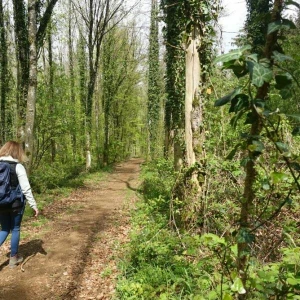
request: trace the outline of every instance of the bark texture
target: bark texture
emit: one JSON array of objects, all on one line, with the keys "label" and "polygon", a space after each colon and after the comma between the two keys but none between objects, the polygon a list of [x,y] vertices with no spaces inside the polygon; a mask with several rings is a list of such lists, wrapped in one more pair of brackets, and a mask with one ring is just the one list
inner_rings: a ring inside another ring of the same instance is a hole
[{"label": "bark texture", "polygon": [[198,50],[201,40],[200,31],[198,27],[194,26],[186,46],[186,83],[185,106],[185,134],[186,156],[186,164],[189,169],[188,176],[185,188],[186,190],[186,207],[183,216],[185,222],[192,223],[196,220],[201,202],[201,195],[202,189],[198,179],[199,171],[196,166],[197,159],[196,156],[196,151],[199,152],[198,146],[200,137],[199,133],[201,116],[200,111],[200,107],[201,101],[199,88],[201,75],[200,59]]},{"label": "bark texture", "polygon": [[0,139],[0,143],[3,144],[6,140],[6,100],[8,89],[8,78],[7,80],[8,71],[7,47],[5,25],[3,6],[3,2],[4,1],[0,0],[0,96],[1,102],[0,106],[1,112],[1,124]]},{"label": "bark texture", "polygon": [[25,139],[25,151],[27,156],[29,160],[29,165],[31,168],[33,157],[34,131],[35,113],[36,103],[37,81],[37,58],[36,35],[37,30],[36,19],[36,12],[35,8],[36,2],[35,0],[28,0],[28,17],[29,25],[28,23],[29,43],[30,44],[29,51],[29,59],[30,61],[29,78],[28,94],[27,103],[26,121],[25,132],[26,132]]}]

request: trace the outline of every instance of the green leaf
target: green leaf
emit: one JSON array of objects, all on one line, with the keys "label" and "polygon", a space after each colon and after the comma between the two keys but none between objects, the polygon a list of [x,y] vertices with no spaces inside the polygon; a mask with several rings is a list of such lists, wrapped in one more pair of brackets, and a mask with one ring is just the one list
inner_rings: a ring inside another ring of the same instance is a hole
[{"label": "green leaf", "polygon": [[204,244],[213,246],[214,245],[223,244],[221,245],[226,245],[225,239],[220,237],[216,235],[211,233],[208,233],[201,236],[201,240]]},{"label": "green leaf", "polygon": [[237,123],[240,118],[244,115],[245,111],[246,110],[240,110],[230,121],[231,126],[234,128],[236,128]]},{"label": "green leaf", "polygon": [[255,54],[251,54],[246,57],[246,59],[257,63],[258,61],[258,54],[254,53]]},{"label": "green leaf", "polygon": [[292,168],[296,170],[296,171],[300,171],[300,164],[296,162],[292,162],[291,164]]},{"label": "green leaf", "polygon": [[248,231],[250,230],[246,228],[241,228],[238,233],[237,238],[237,243],[248,243],[248,244],[252,243],[255,239],[255,235]]},{"label": "green leaf", "polygon": [[279,172],[274,172],[270,174],[270,176],[274,184],[276,184],[280,182],[285,181],[289,178],[288,177],[285,173]]},{"label": "green leaf", "polygon": [[293,90],[291,85],[289,86],[287,86],[287,87],[280,90],[280,94],[282,98],[283,99],[287,99],[292,97],[293,95]]},{"label": "green leaf", "polygon": [[243,144],[239,143],[236,145],[235,146],[226,157],[226,160],[232,160],[236,153],[238,149],[238,148]]},{"label": "green leaf", "polygon": [[268,180],[266,179],[262,181],[262,188],[267,191],[268,190],[270,190],[270,184]]},{"label": "green leaf", "polygon": [[237,277],[231,287],[231,290],[234,292],[238,292],[238,294],[245,294],[246,292],[245,288],[244,287],[241,279]]},{"label": "green leaf", "polygon": [[244,108],[249,107],[249,96],[245,94],[237,94],[231,101],[231,106],[229,110],[229,112],[237,112]]},{"label": "green leaf", "polygon": [[229,94],[215,101],[215,102],[214,106],[219,107],[217,106],[222,106],[226,104],[232,100],[236,95],[240,94],[242,89],[240,88],[242,87],[238,87]]},{"label": "green leaf", "polygon": [[287,74],[280,74],[275,76],[275,79],[276,83],[275,88],[280,90],[292,84],[292,78],[290,74],[286,73]]},{"label": "green leaf", "polygon": [[270,68],[270,60],[266,58],[263,58],[259,60],[259,64],[266,68]]},{"label": "green leaf", "polygon": [[245,124],[253,124],[257,120],[253,113],[254,112],[249,112],[246,116]]},{"label": "green leaf", "polygon": [[271,81],[273,77],[273,73],[271,69],[265,67],[260,64],[256,63],[252,63],[253,65],[253,67],[252,72],[250,70],[250,74],[252,73],[252,82],[255,86],[260,87],[265,83],[263,82],[269,82]]},{"label": "green leaf", "polygon": [[233,300],[232,296],[230,294],[226,293],[225,293],[223,297],[223,300]]},{"label": "green leaf", "polygon": [[279,61],[277,62],[282,62],[288,60],[293,60],[293,58],[289,56],[283,54],[277,51],[273,51],[273,56],[274,60]]},{"label": "green leaf", "polygon": [[300,126],[296,127],[295,127],[292,132],[292,135],[295,136],[299,136],[300,134]]},{"label": "green leaf", "polygon": [[230,65],[226,66],[229,63],[224,63],[223,65],[223,69],[231,69],[238,78],[240,78],[244,76],[248,73],[248,71],[244,62],[245,61],[240,62],[239,60],[235,60],[233,64],[231,63]]},{"label": "green leaf", "polygon": [[296,114],[289,114],[285,115],[295,120],[300,122],[300,115]]},{"label": "green leaf", "polygon": [[280,21],[273,22],[268,24],[268,30],[267,34],[270,34],[276,31],[283,29],[287,30],[290,29],[295,29],[296,27],[294,23],[290,20],[287,19],[283,19]]},{"label": "green leaf", "polygon": [[264,145],[261,141],[255,140],[253,140],[251,145],[248,146],[248,148],[251,152],[255,152],[262,153],[262,152],[264,149]]},{"label": "green leaf", "polygon": [[[238,255],[238,246],[239,245],[235,244],[230,247],[230,248],[233,254],[236,256]],[[233,276],[233,271],[231,277],[234,278],[238,275],[236,273],[236,276]]]},{"label": "green leaf", "polygon": [[282,19],[282,22],[283,26],[284,26],[288,29],[295,29],[297,28],[295,24],[292,20],[288,19]]},{"label": "green leaf", "polygon": [[268,26],[267,34],[269,34],[278,30],[281,29],[281,25],[282,26],[280,21],[276,21],[276,22],[269,23]]},{"label": "green leaf", "polygon": [[300,279],[294,278],[290,278],[292,277],[288,278],[287,278],[286,282],[290,285],[292,285],[292,286],[300,284]]},{"label": "green leaf", "polygon": [[288,145],[284,144],[286,143],[279,142],[274,143],[276,144],[279,150],[283,153],[285,153],[289,151],[289,149]]},{"label": "green leaf", "polygon": [[245,46],[239,49],[233,50],[228,53],[222,55],[217,57],[214,61],[215,64],[220,63],[220,62],[223,63],[231,61],[235,61],[235,60],[240,58],[243,54],[246,51],[251,49],[251,46],[249,45],[245,45]]}]

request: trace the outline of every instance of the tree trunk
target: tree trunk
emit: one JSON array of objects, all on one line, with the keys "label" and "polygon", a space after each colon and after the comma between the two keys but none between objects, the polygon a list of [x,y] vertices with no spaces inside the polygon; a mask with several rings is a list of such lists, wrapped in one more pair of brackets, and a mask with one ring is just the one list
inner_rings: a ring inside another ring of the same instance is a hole
[{"label": "tree trunk", "polygon": [[184,134],[183,130],[181,129],[175,129],[177,130],[173,130],[174,134],[174,170],[180,172],[182,169],[183,165],[183,161],[184,153],[182,147],[183,149],[182,137]]},{"label": "tree trunk", "polygon": [[189,178],[185,187],[188,191],[187,195],[185,211],[183,213],[184,223],[191,223],[195,222],[200,206],[202,189],[198,179],[199,171],[196,166],[196,162],[199,162],[198,156],[196,159],[196,154],[200,153],[199,145],[200,132],[201,112],[200,107],[201,101],[199,88],[200,84],[200,56],[199,58],[198,48],[200,44],[200,32],[198,27],[194,26],[186,46],[186,83],[185,106],[185,134],[186,156],[186,162],[189,169]]},{"label": "tree trunk", "polygon": [[[70,102],[73,106],[72,107],[74,117],[76,113],[75,104],[75,93],[74,89],[75,85],[74,74],[74,68],[73,47],[72,26],[72,19],[73,13],[72,4],[72,0],[69,0],[69,6],[68,33],[68,43],[69,61],[69,65],[70,85]],[[76,159],[77,148],[77,144],[76,131],[72,130],[71,136],[72,144],[73,158]],[[77,128],[76,124],[74,124],[75,126],[73,127]],[[77,122],[74,119],[73,122]]]},{"label": "tree trunk", "polygon": [[[54,72],[53,63],[52,44],[52,38],[51,21],[49,21],[49,31],[47,32],[48,48],[49,71],[49,86],[50,106],[50,111],[52,117],[54,113]],[[51,141],[51,161],[53,162],[55,161],[56,153],[56,145],[55,138],[52,136],[50,137]]]},{"label": "tree trunk", "polygon": [[37,79],[37,59],[36,36],[37,31],[36,20],[36,10],[35,8],[36,4],[36,0],[28,0],[28,28],[30,49],[29,54],[30,65],[29,72],[29,83],[27,103],[26,123],[25,128],[25,134],[26,132],[25,141],[25,152],[28,157],[29,161],[29,170],[31,169],[33,160],[34,136],[35,111],[36,105]]},{"label": "tree trunk", "polygon": [[[186,84],[185,107],[185,131],[186,153],[186,157],[187,165],[190,166],[194,165],[196,161],[196,158],[194,150],[194,146],[193,139],[194,141],[193,130],[193,121],[192,117],[193,111],[193,103],[199,101],[199,95],[200,73],[200,65],[199,54],[197,50],[197,46],[199,46],[199,33],[197,28],[194,28],[192,36],[187,43],[186,52]],[[197,181],[195,177],[193,178]]]},{"label": "tree trunk", "polygon": [[87,171],[90,170],[92,161],[90,147],[90,136],[89,132],[86,132],[86,169]]},{"label": "tree trunk", "polygon": [[[37,31],[36,7],[37,1],[28,1],[28,15],[27,17],[24,0],[13,0],[15,37],[16,39],[16,48],[18,68],[17,91],[17,103],[19,120],[18,121],[18,139],[25,140],[25,149],[31,153],[32,149],[28,150],[34,145],[27,145],[31,138],[28,136],[34,134],[29,130],[33,129],[35,108],[35,100],[29,104],[27,103],[28,99],[32,100],[36,95],[37,46],[37,45],[41,46],[44,38],[48,22],[49,22],[53,9],[58,0],[50,0],[43,15],[40,19],[40,25]],[[32,62],[34,65],[29,67]],[[27,115],[28,111],[30,115]]]},{"label": "tree trunk", "polygon": [[109,105],[105,105],[106,107],[104,110],[104,142],[103,157],[103,161],[104,165],[108,165],[109,163],[109,116],[107,110],[107,106]]},{"label": "tree trunk", "polygon": [[151,9],[151,24],[150,28],[149,49],[149,58],[148,56],[149,64],[148,87],[148,121],[149,143],[150,156],[152,160],[158,155],[159,141],[159,129],[160,107],[160,100],[159,77],[159,54],[158,31],[158,24],[157,15],[158,11],[157,4],[157,0],[152,0]]},{"label": "tree trunk", "polygon": [[24,125],[25,127],[26,113],[26,104],[28,91],[29,79],[29,49],[27,16],[25,8],[24,0],[13,0],[14,16],[14,22],[16,45],[16,51],[18,67],[17,90],[17,95],[18,121],[18,139],[24,140],[25,136]]},{"label": "tree trunk", "polygon": [[3,146],[6,140],[6,100],[8,89],[8,82],[7,78],[8,72],[7,47],[5,27],[4,22],[3,2],[4,1],[0,0],[0,86],[1,90],[0,93],[1,102],[0,106],[1,112],[1,125],[0,138],[0,142]]},{"label": "tree trunk", "polygon": [[[246,174],[244,186],[243,201],[241,201],[240,226],[239,230],[240,242],[238,242],[238,259],[237,263],[240,276],[245,287],[246,287],[247,275],[248,261],[249,243],[243,240],[245,235],[251,230],[252,221],[251,219],[253,207],[253,202],[255,198],[255,190],[254,186],[257,174],[256,171],[255,157],[252,151],[248,151],[248,160],[245,168]],[[277,31],[268,35],[266,40],[263,54],[265,58],[269,59],[272,67],[273,62],[271,57],[277,42]],[[254,107],[253,106],[252,113],[254,120],[251,126],[250,137],[248,141],[248,145],[251,145],[253,141],[252,137],[256,137],[260,135],[262,128],[261,120]],[[283,0],[275,0],[274,3],[270,22],[280,22],[283,5]],[[269,83],[264,83],[262,87],[258,88],[256,96],[254,99],[266,100],[269,92]],[[240,295],[238,299],[245,299],[246,295]]]}]

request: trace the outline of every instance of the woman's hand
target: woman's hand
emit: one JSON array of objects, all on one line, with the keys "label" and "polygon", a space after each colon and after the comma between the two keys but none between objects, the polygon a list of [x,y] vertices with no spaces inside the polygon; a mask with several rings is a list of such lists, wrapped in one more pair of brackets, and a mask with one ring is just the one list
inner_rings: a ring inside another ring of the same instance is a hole
[{"label": "woman's hand", "polygon": [[37,217],[39,213],[39,210],[37,208],[33,208],[34,212],[35,212],[34,217]]}]

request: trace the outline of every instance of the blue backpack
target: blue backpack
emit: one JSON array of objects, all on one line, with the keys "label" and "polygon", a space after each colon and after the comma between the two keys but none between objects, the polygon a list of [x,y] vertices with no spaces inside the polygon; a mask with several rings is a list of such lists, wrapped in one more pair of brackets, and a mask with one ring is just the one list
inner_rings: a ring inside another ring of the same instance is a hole
[{"label": "blue backpack", "polygon": [[[23,207],[25,202],[24,201],[24,196],[21,190],[21,188],[18,182],[16,172],[16,162],[0,161],[0,210],[12,210]],[[15,186],[13,186],[13,182],[15,182]]]}]

